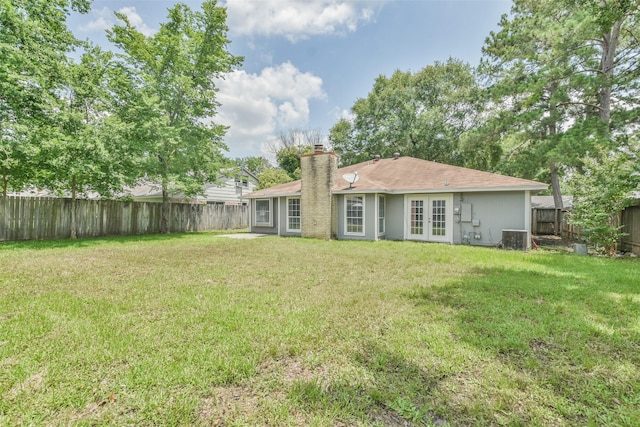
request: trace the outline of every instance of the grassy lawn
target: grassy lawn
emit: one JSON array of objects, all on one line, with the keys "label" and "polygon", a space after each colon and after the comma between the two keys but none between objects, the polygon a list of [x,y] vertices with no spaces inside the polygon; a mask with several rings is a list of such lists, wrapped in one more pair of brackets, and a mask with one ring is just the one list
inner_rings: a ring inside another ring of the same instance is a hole
[{"label": "grassy lawn", "polygon": [[418,243],[324,241],[271,237],[254,240],[236,240],[200,234],[92,240],[0,244],[0,425],[304,425],[327,426],[362,425],[640,425],[640,265],[638,261]]}]

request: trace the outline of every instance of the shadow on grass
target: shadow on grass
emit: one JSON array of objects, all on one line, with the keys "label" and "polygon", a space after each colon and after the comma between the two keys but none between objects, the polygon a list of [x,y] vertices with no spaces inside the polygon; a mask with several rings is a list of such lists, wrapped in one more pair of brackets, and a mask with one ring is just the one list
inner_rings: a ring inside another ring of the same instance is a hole
[{"label": "shadow on grass", "polygon": [[521,270],[514,268],[479,268],[471,275],[441,286],[421,288],[410,297],[428,311],[446,309],[448,322],[456,339],[472,346],[504,368],[504,375],[518,375],[528,387],[542,391],[557,417],[569,423],[583,423],[640,425],[640,413],[635,405],[640,404],[640,375],[636,368],[640,363],[640,332],[638,316],[640,312],[640,284],[631,277],[637,277],[637,263],[581,259],[535,258],[534,264],[544,265],[545,269]]},{"label": "shadow on grass", "polygon": [[446,425],[445,420],[431,411],[430,394],[446,376],[438,372],[431,373],[405,358],[401,355],[370,342],[353,354],[354,363],[366,369],[368,380],[358,383],[335,381],[325,383],[317,378],[295,381],[287,395],[300,408],[309,413],[335,414],[333,417],[348,424],[363,422],[387,426],[399,426]]},{"label": "shadow on grass", "polygon": [[[133,242],[156,242],[181,239],[196,234],[205,234],[203,233],[172,233],[168,234],[151,234],[139,235],[117,236],[84,237],[73,240],[69,239],[41,240],[19,241],[8,241],[0,242],[0,251],[5,250],[28,249],[37,250],[41,250],[65,248],[78,248],[98,246],[107,243],[120,243],[125,244]],[[206,232],[211,235],[228,233],[228,231],[223,232]]]}]

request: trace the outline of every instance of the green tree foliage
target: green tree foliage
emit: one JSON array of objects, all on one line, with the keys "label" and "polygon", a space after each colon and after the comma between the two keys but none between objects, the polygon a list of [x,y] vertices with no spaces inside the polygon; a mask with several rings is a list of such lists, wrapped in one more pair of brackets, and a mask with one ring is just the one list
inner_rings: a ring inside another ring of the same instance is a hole
[{"label": "green tree foliage", "polygon": [[122,95],[126,100],[118,112],[122,120],[134,126],[133,137],[145,161],[143,167],[147,178],[162,184],[163,204],[161,230],[169,233],[170,195],[172,191],[182,191],[189,195],[198,193],[206,181],[214,181],[223,161],[222,150],[226,149],[223,139],[227,127],[213,123],[218,105],[215,99],[216,88],[213,80],[240,65],[243,59],[227,52],[226,8],[218,7],[216,1],[204,1],[201,11],[195,12],[182,3],[169,9],[167,22],[163,23],[157,33],[148,37],[137,31],[123,14],[116,14],[124,24],[109,31],[109,39],[125,52],[123,56],[129,76],[129,92]]},{"label": "green tree foliage", "polygon": [[313,148],[308,145],[302,145],[304,146],[285,147],[278,151],[276,155],[276,159],[279,167],[287,173],[294,180],[300,179],[301,175],[301,171],[300,167],[301,163],[300,157],[306,154],[310,154],[313,152]]},{"label": "green tree foliage", "polygon": [[281,184],[293,181],[293,177],[292,179],[287,172],[282,169],[278,168],[268,168],[258,175],[258,185],[255,190],[258,190],[268,188]]},{"label": "green tree foliage", "polygon": [[259,156],[248,156],[250,157],[239,158],[235,159],[233,163],[237,167],[241,167],[252,173],[253,175],[257,176],[264,171],[272,167],[267,159],[263,157]]},{"label": "green tree foliage", "polygon": [[307,130],[291,129],[287,131],[280,131],[275,139],[271,144],[269,149],[275,156],[278,166],[285,171],[293,179],[300,179],[300,156],[306,154],[312,153],[315,145],[321,145],[323,140],[322,134],[318,131],[314,130]]},{"label": "green tree foliage", "polygon": [[64,75],[64,69],[68,62],[67,53],[80,44],[66,26],[66,19],[72,9],[85,14],[90,8],[90,0],[0,0],[0,169],[3,196],[9,189],[20,190],[24,185],[32,183],[36,169],[35,160],[39,152],[39,141],[48,137],[43,130],[51,118],[50,112],[56,107],[56,96],[55,91]]},{"label": "green tree foliage", "polygon": [[[464,165],[466,161],[460,142],[463,134],[476,126],[480,119],[478,99],[478,89],[473,71],[469,65],[452,58],[443,63],[437,62],[415,73],[397,71],[390,77],[382,75],[377,78],[371,91],[366,98],[359,98],[352,107],[353,120],[342,119],[330,130],[330,141],[335,151],[339,153],[343,164],[351,164],[369,159],[375,155],[390,157],[395,152],[415,157],[457,165]],[[473,156],[482,155],[483,150],[469,153]]]},{"label": "green tree foliage", "polygon": [[124,184],[132,184],[136,177],[126,139],[126,128],[117,118],[109,113],[112,108],[112,99],[109,86],[116,70],[112,61],[112,54],[104,52],[96,47],[89,47],[82,57],[79,63],[71,63],[64,71],[64,84],[57,91],[59,97],[56,111],[51,113],[53,119],[51,125],[47,127],[47,137],[41,140],[39,146],[38,174],[35,179],[38,185],[61,193],[68,191],[72,199],[71,218],[71,238],[76,238],[77,233],[75,211],[77,195],[92,191],[104,195],[110,195],[122,189]]},{"label": "green tree foliage", "polygon": [[585,158],[582,172],[574,176],[571,181],[571,188],[574,197],[573,208],[570,214],[570,221],[581,227],[583,235],[599,252],[610,254],[614,252],[620,239],[624,235],[620,221],[620,214],[622,210],[633,202],[632,193],[640,191],[640,145],[637,141],[624,147],[620,147],[613,151],[599,150],[595,156]]},{"label": "green tree foliage", "polygon": [[501,142],[505,154],[499,169],[509,174],[551,182],[557,207],[561,207],[560,177],[563,171],[582,167],[582,157],[600,147],[615,148],[615,135],[627,133],[628,127],[638,116],[638,30],[638,8],[627,2],[588,0],[515,0],[511,14],[502,17],[499,32],[490,34],[483,49],[484,57],[480,68],[488,82],[492,116],[480,133]]}]

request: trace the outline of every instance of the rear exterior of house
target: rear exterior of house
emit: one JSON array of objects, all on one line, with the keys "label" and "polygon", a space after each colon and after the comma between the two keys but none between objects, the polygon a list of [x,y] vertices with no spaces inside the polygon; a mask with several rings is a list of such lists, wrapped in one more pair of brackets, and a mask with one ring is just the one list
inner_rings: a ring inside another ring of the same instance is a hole
[{"label": "rear exterior of house", "polygon": [[[530,194],[547,188],[546,184],[406,157],[375,160],[337,169],[337,154],[324,151],[317,146],[315,153],[301,158],[302,180],[248,194],[251,206],[250,228],[252,232],[293,236],[361,240],[407,240],[492,246],[501,243],[503,230],[521,230],[526,233],[529,242],[531,215]],[[350,183],[343,179],[343,174],[352,181],[357,174],[358,181]]]}]

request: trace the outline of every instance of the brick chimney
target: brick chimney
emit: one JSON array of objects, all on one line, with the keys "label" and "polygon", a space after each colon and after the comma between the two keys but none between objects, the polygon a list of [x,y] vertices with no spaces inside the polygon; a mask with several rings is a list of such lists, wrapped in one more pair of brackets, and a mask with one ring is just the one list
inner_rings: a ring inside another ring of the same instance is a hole
[{"label": "brick chimney", "polygon": [[317,145],[313,148],[315,153],[301,156],[301,236],[306,237],[324,239],[331,239],[333,232],[333,217],[335,207],[331,190],[335,182],[337,169],[337,154],[333,152],[325,152],[322,145]]}]

